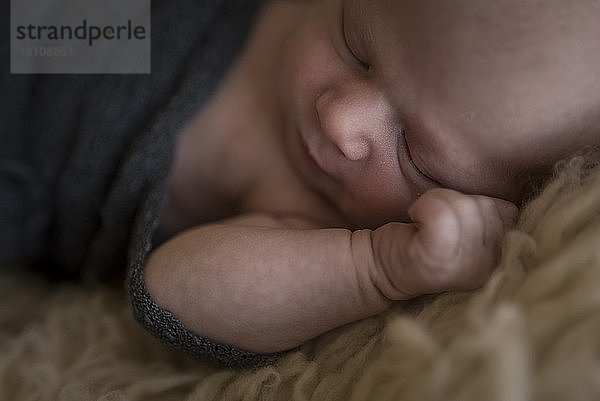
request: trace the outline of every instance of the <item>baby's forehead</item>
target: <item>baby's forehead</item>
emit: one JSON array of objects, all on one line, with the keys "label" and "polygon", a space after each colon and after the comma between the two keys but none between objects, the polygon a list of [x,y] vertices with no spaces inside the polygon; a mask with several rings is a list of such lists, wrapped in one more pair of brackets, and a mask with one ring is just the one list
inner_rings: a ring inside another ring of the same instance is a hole
[{"label": "baby's forehead", "polygon": [[564,26],[570,22],[575,27],[582,17],[582,12],[578,12],[566,2],[558,0],[549,0],[544,2],[544,7],[539,7],[539,3],[519,0],[497,0],[490,2],[483,2],[479,0],[433,0],[411,1],[381,0],[344,0],[359,11],[355,14],[366,20],[376,18],[380,33],[389,36],[391,40],[386,40],[387,45],[400,51],[404,49],[418,48],[423,56],[436,61],[452,63],[458,60],[484,58],[497,61],[501,58],[516,58],[525,62],[533,62],[539,54],[539,49],[550,48],[555,49],[567,45],[562,38],[570,32]]},{"label": "baby's forehead", "polygon": [[539,13],[528,1],[500,0],[477,6],[478,2],[471,0],[414,1],[373,1],[381,7],[376,13],[365,13],[363,18],[371,20],[374,41],[372,48],[378,61],[385,88],[404,118],[410,119],[432,120],[448,129],[458,130],[472,140],[486,135],[492,142],[502,138],[501,149],[516,141],[527,147],[531,141],[523,137],[548,140],[553,132],[562,134],[567,127],[563,122],[588,109],[590,100],[598,100],[600,91],[597,67],[600,62],[600,26],[595,19],[589,19],[589,27],[576,31],[565,30],[557,20],[569,13],[567,20],[576,19],[579,13],[570,11],[561,2],[551,1]]}]

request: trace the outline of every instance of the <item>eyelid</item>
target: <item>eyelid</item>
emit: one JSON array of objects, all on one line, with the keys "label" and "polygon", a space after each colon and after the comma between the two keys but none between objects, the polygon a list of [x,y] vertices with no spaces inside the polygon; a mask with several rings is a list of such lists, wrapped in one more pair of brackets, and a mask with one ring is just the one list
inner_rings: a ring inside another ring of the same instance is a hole
[{"label": "eyelid", "polygon": [[360,66],[368,71],[370,69],[370,65],[358,56],[357,55],[350,45],[346,31],[346,18],[345,7],[342,7],[341,29],[342,37],[345,46],[349,53],[352,57]]},{"label": "eyelid", "polygon": [[400,150],[399,151],[405,154],[404,158],[408,163],[412,171],[416,173],[418,180],[410,180],[413,181],[419,181],[414,183],[426,188],[440,187],[442,185],[440,183],[432,178],[428,175],[420,168],[418,166],[414,159],[409,145],[407,139],[406,131],[403,128],[401,131],[401,143],[404,148],[404,151]]}]

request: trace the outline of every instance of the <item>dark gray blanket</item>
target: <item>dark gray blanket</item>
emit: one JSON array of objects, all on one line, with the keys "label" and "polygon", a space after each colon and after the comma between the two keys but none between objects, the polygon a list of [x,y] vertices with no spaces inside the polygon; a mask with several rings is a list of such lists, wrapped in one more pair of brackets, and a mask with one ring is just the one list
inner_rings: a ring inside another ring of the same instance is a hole
[{"label": "dark gray blanket", "polygon": [[236,366],[254,365],[268,362],[272,357],[252,354],[214,343],[189,332],[170,314],[153,303],[143,284],[142,269],[146,255],[150,250],[165,192],[165,180],[171,165],[176,135],[213,92],[242,45],[252,21],[256,6],[253,1],[198,0],[173,0],[153,1],[151,27],[152,62],[151,75],[9,75],[9,0],[3,0],[0,19],[2,28],[0,88],[0,261],[5,265],[37,265],[54,273],[93,282],[121,275],[128,269],[127,284],[135,317],[156,336],[170,345],[193,355]]}]

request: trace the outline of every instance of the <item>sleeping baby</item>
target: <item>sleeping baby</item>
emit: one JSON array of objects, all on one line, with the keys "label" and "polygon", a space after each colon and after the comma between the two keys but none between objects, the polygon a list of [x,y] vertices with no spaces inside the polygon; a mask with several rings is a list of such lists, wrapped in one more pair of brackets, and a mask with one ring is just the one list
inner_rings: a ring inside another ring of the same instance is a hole
[{"label": "sleeping baby", "polygon": [[[270,362],[282,353],[339,326],[386,311],[393,303],[426,294],[479,288],[497,265],[503,236],[515,223],[517,207],[563,158],[593,154],[600,144],[600,1],[448,0],[275,0],[258,3],[246,0],[157,0],[152,3],[152,75],[10,75],[5,64],[0,72],[0,138],[0,261],[36,266],[48,273],[93,282],[127,272],[126,284],[135,318],[164,343],[190,354],[231,366],[254,366]],[[7,36],[0,36],[4,50],[9,48]]]},{"label": "sleeping baby", "polygon": [[152,253],[144,269],[145,284],[156,303],[172,313],[188,329],[211,340],[256,353],[271,353],[291,349],[335,327],[386,311],[393,302],[440,291],[474,289],[483,283],[494,268],[503,234],[514,224],[519,203],[531,184],[548,173],[556,161],[600,145],[600,1],[535,3],[513,0],[418,1],[323,0],[306,2],[276,1],[265,4],[246,47],[212,99],[182,132],[169,182],[167,202],[161,213],[161,229],[170,239]]}]

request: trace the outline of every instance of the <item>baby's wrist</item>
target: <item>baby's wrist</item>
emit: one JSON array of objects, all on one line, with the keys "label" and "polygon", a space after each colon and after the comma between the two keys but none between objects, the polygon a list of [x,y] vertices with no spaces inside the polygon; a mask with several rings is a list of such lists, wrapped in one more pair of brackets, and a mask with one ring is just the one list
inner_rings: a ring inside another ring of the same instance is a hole
[{"label": "baby's wrist", "polygon": [[365,303],[376,313],[382,312],[388,309],[396,299],[403,299],[391,282],[383,267],[384,261],[380,254],[382,249],[378,245],[379,241],[376,238],[379,233],[371,230],[359,230],[352,233],[352,239],[351,241],[354,267],[358,278],[360,291]]},{"label": "baby's wrist", "polygon": [[395,284],[398,280],[390,276],[388,264],[398,265],[389,259],[390,253],[386,250],[391,244],[393,240],[389,234],[387,225],[374,231],[370,230],[360,230],[352,233],[352,244],[354,264],[359,278],[361,290],[365,299],[365,303],[369,304],[374,313],[380,313],[391,307],[393,301],[403,300],[411,298],[411,295],[405,293],[399,290]]}]

